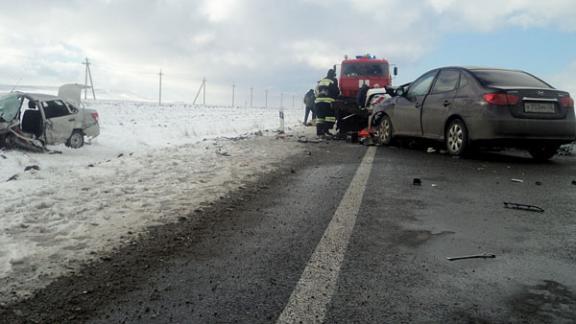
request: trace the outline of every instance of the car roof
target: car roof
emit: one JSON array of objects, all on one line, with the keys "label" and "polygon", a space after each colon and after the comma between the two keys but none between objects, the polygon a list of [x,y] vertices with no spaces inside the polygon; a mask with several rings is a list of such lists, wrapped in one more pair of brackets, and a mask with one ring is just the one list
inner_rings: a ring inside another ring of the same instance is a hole
[{"label": "car roof", "polygon": [[462,69],[467,70],[471,72],[485,70],[509,71],[516,72],[522,72],[526,73],[527,72],[515,69],[510,69],[494,67],[471,66],[445,66],[447,67],[442,67],[437,69]]},{"label": "car roof", "polygon": [[57,99],[66,101],[62,98],[57,96],[45,94],[36,93],[20,92],[15,92],[18,94],[23,95],[35,101],[40,101],[57,100]]}]

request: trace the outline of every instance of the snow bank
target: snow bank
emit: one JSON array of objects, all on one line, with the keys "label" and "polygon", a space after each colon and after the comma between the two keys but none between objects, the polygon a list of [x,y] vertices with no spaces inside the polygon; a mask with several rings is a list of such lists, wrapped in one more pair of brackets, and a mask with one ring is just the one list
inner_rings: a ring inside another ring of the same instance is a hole
[{"label": "snow bank", "polygon": [[[302,148],[294,141],[279,140],[272,136],[251,136],[250,140],[237,141],[224,138],[260,131],[264,134],[270,134],[267,129],[275,130],[279,126],[278,112],[274,110],[212,107],[195,107],[187,105],[168,105],[160,107],[149,103],[123,102],[96,102],[89,106],[99,111],[101,119],[101,135],[83,148],[74,151],[63,146],[51,147],[62,154],[38,154],[15,151],[0,152],[0,303],[22,297],[60,275],[76,268],[82,262],[93,257],[94,251],[107,251],[140,232],[150,225],[174,221],[203,204],[217,199],[263,172],[271,171],[276,165]],[[286,110],[286,124],[292,127],[300,123],[302,110]],[[33,165],[40,169],[23,170]]]}]

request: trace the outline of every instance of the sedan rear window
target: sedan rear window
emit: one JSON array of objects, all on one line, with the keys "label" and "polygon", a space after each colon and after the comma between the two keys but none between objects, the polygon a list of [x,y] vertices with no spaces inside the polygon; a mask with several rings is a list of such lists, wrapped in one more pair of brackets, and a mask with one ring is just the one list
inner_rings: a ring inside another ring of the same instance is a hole
[{"label": "sedan rear window", "polygon": [[524,87],[547,88],[552,88],[550,85],[527,73],[520,71],[496,70],[472,70],[473,74],[486,86]]}]

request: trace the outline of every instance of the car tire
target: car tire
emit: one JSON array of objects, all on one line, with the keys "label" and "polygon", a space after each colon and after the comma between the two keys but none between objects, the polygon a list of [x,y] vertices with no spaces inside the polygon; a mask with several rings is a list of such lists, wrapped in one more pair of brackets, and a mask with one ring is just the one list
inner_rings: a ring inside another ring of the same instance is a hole
[{"label": "car tire", "polygon": [[384,115],[378,124],[377,129],[377,141],[379,145],[381,145],[388,146],[393,144],[393,126],[390,118],[388,115]]},{"label": "car tire", "polygon": [[461,156],[465,154],[468,149],[469,144],[469,140],[468,131],[463,121],[459,119],[453,119],[448,125],[446,129],[445,140],[446,147],[449,154],[456,156]]},{"label": "car tire", "polygon": [[66,146],[75,149],[82,147],[84,144],[84,134],[79,130],[74,130],[69,138],[66,143]]},{"label": "car tire", "polygon": [[14,141],[15,143],[15,136],[12,134],[9,133],[3,136],[0,136],[0,147],[3,147],[7,149],[13,149],[15,146]]},{"label": "car tire", "polygon": [[536,160],[539,161],[547,161],[551,159],[557,152],[559,148],[559,145],[553,145],[549,144],[547,145],[539,145],[531,147],[529,150],[530,155]]}]

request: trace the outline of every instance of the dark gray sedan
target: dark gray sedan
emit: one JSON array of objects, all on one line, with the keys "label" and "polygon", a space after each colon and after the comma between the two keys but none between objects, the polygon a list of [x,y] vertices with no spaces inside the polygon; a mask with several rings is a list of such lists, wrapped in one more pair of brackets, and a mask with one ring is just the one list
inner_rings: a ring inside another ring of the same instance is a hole
[{"label": "dark gray sedan", "polygon": [[481,146],[511,146],[527,149],[534,158],[541,160],[550,159],[557,151],[560,145],[576,141],[576,127],[574,103],[568,92],[558,90],[540,79],[523,71],[488,68],[445,67],[429,71],[413,82],[396,89],[394,97],[375,107],[372,120],[380,143],[388,146],[398,137],[414,137],[430,139],[444,142],[449,153],[453,155],[462,155],[474,145]]}]

